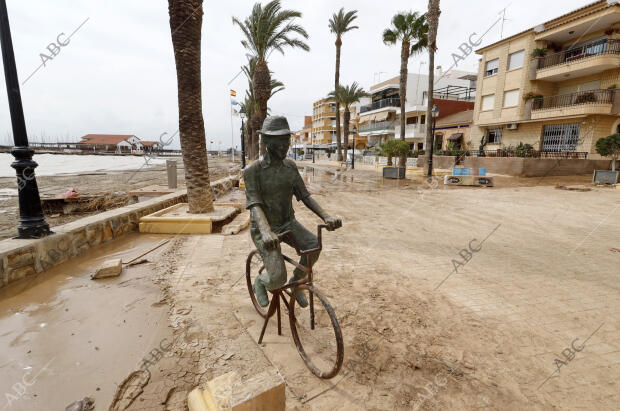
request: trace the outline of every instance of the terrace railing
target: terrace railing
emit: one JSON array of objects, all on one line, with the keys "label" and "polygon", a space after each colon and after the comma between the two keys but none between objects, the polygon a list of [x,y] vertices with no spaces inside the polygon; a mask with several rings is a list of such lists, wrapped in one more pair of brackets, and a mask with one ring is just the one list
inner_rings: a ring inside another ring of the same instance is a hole
[{"label": "terrace railing", "polygon": [[514,150],[503,148],[505,149],[487,150],[470,150],[465,153],[466,156],[481,157],[514,157],[537,158],[556,158],[579,159],[586,159],[588,154],[587,152],[566,151],[554,152],[550,151],[528,150],[524,150],[518,153]]},{"label": "terrace railing", "polygon": [[379,100],[367,105],[361,106],[360,109],[360,113],[362,113],[386,107],[400,107],[400,98],[387,98],[385,99]]},{"label": "terrace railing", "polygon": [[381,122],[369,123],[371,124],[361,125],[359,128],[359,132],[361,133],[365,132],[369,132],[388,129],[393,129],[396,122],[394,121],[379,121]]},{"label": "terrace railing", "polygon": [[536,110],[558,108],[584,104],[600,103],[613,104],[615,97],[616,89],[604,89],[600,90],[583,91],[574,93],[554,96],[548,96],[540,98],[534,98],[532,104],[532,110]]},{"label": "terrace railing", "polygon": [[620,40],[616,39],[602,39],[586,43],[581,46],[561,51],[560,52],[548,55],[539,59],[537,68],[540,69],[546,68],[586,58],[591,56],[605,54],[620,54]]}]

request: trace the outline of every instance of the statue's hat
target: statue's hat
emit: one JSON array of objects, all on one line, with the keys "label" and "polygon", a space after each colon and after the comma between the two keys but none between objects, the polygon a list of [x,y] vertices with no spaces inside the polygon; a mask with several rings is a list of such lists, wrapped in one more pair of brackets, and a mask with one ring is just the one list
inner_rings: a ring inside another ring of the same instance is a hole
[{"label": "statue's hat", "polygon": [[274,136],[287,136],[291,134],[291,133],[287,119],[283,116],[268,116],[263,123],[262,129],[259,132],[260,134]]}]

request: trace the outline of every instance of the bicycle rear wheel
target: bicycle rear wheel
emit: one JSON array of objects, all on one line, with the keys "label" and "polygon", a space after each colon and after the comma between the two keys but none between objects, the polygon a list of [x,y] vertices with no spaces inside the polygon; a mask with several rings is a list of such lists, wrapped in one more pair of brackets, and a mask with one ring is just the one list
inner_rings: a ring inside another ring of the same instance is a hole
[{"label": "bicycle rear wheel", "polygon": [[[328,301],[321,293],[312,286],[304,284],[297,287],[291,296],[289,313],[290,327],[294,341],[300,355],[313,374],[320,378],[329,379],[337,375],[343,363],[344,351],[342,333],[335,313]],[[314,327],[312,327],[310,309],[304,309],[303,315],[295,316],[296,294],[305,290],[316,297],[314,308]]]},{"label": "bicycle rear wheel", "polygon": [[258,303],[255,294],[253,290],[253,284],[257,277],[264,269],[263,261],[260,255],[257,250],[253,250],[248,256],[246,263],[246,278],[247,286],[250,296],[252,302],[255,308],[259,315],[263,318],[267,318],[267,311],[268,307],[261,307]]}]

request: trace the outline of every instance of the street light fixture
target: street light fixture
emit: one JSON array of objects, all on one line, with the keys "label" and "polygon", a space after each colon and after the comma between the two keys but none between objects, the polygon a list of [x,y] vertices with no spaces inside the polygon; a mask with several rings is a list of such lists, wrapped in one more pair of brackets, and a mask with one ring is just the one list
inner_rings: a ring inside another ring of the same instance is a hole
[{"label": "street light fixture", "polygon": [[439,108],[435,104],[431,110],[432,118],[432,126],[430,144],[428,160],[428,165],[427,178],[432,178],[432,162],[434,143],[434,139],[436,123],[437,118],[440,112]]},{"label": "street light fixture", "polygon": [[354,169],[355,167],[355,152],[356,144],[355,140],[357,132],[357,128],[356,125],[354,125],[352,130],[348,133],[353,136],[352,158],[351,168]]},{"label": "street light fixture", "polygon": [[241,152],[242,150],[241,157],[242,169],[244,169],[246,165],[245,154],[245,132],[244,121],[246,117],[246,113],[244,108],[242,107],[239,113],[242,121],[241,128]]},{"label": "street light fixture", "polygon": [[0,42],[2,49],[2,54],[13,135],[15,145],[10,152],[15,157],[15,161],[10,165],[16,170],[20,213],[17,239],[40,238],[52,234],[49,226],[44,217],[34,170],[39,165],[31,159],[35,151],[29,147],[19,85],[14,54],[7,9],[5,0],[0,0]]}]

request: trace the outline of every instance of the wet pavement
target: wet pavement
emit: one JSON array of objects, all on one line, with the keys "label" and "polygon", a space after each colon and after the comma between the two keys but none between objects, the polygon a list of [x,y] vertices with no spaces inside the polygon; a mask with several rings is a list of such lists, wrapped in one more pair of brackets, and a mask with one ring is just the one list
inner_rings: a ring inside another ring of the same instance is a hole
[{"label": "wet pavement", "polygon": [[[157,245],[165,236],[132,234],[120,240],[106,244],[91,252],[60,265],[32,280],[0,292],[0,374],[0,409],[21,410],[58,410],[85,396],[95,397],[99,410],[108,405],[118,383],[130,372],[137,369],[136,359],[142,359],[149,351],[150,347],[157,345],[167,326],[167,304],[157,304],[161,297],[161,290],[151,279],[147,264],[124,267],[121,277],[92,281],[89,276],[100,263],[109,258],[122,258],[125,262]],[[153,258],[159,249],[143,258]]]}]

